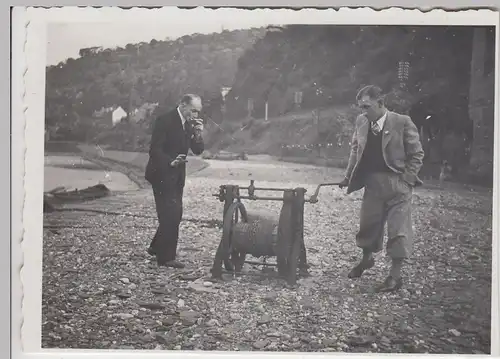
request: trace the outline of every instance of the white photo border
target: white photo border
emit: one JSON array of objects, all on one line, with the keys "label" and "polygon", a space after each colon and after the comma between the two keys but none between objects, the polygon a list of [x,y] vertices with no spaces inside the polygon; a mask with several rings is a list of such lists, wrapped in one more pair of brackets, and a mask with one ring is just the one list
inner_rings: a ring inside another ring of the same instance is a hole
[{"label": "white photo border", "polygon": [[[21,358],[88,358],[92,356],[107,358],[161,357],[166,358],[206,356],[240,358],[251,356],[260,358],[296,355],[305,358],[326,358],[332,354],[281,353],[189,352],[70,350],[55,350],[41,349],[41,305],[42,261],[44,140],[46,28],[48,22],[82,22],[107,21],[117,15],[123,21],[152,21],[156,18],[160,18],[163,11],[169,11],[168,7],[158,9],[109,7],[95,8],[62,7],[58,8],[18,8],[14,10],[12,20],[13,35],[12,40],[12,218],[12,355],[21,354]],[[383,10],[342,8],[338,10],[328,9],[307,9],[297,10],[277,9],[241,10],[237,11],[289,12],[294,24],[409,25],[496,25],[496,41],[495,120],[494,153],[499,153],[498,90],[498,54],[499,20],[498,13],[488,10],[472,10],[456,11],[434,10],[426,12],[396,8]],[[494,157],[493,221],[492,296],[491,355],[499,355],[498,306],[498,232],[499,228],[498,211],[499,196],[498,189],[498,155]],[[190,11],[226,11],[199,8]]]}]

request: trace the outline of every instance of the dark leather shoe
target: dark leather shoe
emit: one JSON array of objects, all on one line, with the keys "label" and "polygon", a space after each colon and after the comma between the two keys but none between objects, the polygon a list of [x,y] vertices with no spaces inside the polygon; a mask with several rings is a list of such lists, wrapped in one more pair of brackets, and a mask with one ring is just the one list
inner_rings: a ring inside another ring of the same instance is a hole
[{"label": "dark leather shoe", "polygon": [[152,247],[150,247],[147,249],[147,253],[152,256],[155,256],[156,254],[156,253]]},{"label": "dark leather shoe", "polygon": [[379,284],[375,289],[376,292],[393,292],[398,290],[402,288],[403,283],[402,278],[398,278],[396,279],[391,276],[388,276],[383,283]]},{"label": "dark leather shoe", "polygon": [[158,262],[158,266],[170,267],[180,269],[185,268],[185,265],[182,263],[175,260],[171,260],[173,261],[162,262]]},{"label": "dark leather shoe", "polygon": [[361,277],[361,276],[365,270],[372,268],[375,264],[375,262],[373,258],[369,259],[371,260],[363,260],[350,271],[348,275],[349,278],[357,278]]}]

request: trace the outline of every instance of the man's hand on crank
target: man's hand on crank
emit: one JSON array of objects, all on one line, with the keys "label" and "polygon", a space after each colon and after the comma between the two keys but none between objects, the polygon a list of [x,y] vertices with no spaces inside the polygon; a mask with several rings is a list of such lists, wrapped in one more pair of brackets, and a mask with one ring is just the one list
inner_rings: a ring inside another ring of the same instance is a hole
[{"label": "man's hand on crank", "polygon": [[344,178],[338,185],[340,189],[343,189],[344,187],[348,187],[349,183],[349,179],[348,178]]}]

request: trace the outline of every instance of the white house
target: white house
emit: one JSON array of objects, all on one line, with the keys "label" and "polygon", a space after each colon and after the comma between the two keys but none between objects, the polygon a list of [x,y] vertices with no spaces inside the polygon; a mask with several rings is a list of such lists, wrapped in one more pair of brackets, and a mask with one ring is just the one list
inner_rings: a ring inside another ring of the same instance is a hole
[{"label": "white house", "polygon": [[223,99],[224,101],[226,96],[229,92],[230,92],[231,88],[232,87],[222,87],[221,92]]},{"label": "white house", "polygon": [[123,120],[123,119],[127,117],[127,113],[125,112],[121,106],[117,107],[112,113],[112,122],[113,126],[114,126]]}]

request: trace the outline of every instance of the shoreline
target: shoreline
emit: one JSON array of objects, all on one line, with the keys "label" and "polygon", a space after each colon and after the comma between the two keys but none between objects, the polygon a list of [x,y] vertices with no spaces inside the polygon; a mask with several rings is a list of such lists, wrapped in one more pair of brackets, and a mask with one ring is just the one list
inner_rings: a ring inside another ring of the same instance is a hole
[{"label": "shoreline", "polygon": [[[101,166],[104,170],[122,173],[141,188],[147,188],[151,185],[144,179],[144,173],[148,158],[148,152],[121,151],[108,149],[103,150],[91,145],[85,144],[76,144],[74,152],[46,152],[44,156],[77,156]],[[274,161],[286,164],[301,164],[321,168],[334,168],[340,171],[344,170],[346,166],[344,166],[345,158],[330,158],[294,157],[290,156],[284,157],[266,154],[248,154],[248,161],[251,162],[256,158],[265,156]],[[424,184],[420,188],[440,190],[455,190],[471,192],[481,192],[492,193],[493,189],[487,186],[464,183],[456,181],[446,181],[440,184],[440,180],[424,178],[422,178]],[[225,162],[229,160],[203,159],[203,155],[197,156],[190,155],[187,165],[186,172],[187,176],[200,172],[210,166],[210,161]]]}]

